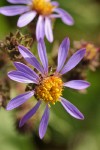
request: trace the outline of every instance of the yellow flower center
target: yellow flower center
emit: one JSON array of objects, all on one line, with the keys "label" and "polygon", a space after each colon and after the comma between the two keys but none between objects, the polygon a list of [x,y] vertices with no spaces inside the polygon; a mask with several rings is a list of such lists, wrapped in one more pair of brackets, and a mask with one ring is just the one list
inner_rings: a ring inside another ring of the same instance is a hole
[{"label": "yellow flower center", "polygon": [[50,15],[55,7],[55,6],[52,5],[49,1],[45,0],[33,0],[32,9],[34,10],[39,14],[46,15]]},{"label": "yellow flower center", "polygon": [[89,60],[93,59],[96,55],[97,51],[95,46],[94,45],[89,43],[88,45],[87,43],[86,49],[86,53],[85,57]]},{"label": "yellow flower center", "polygon": [[63,87],[63,83],[61,79],[61,78],[55,76],[51,76],[49,77],[48,77],[42,80],[39,85],[35,88],[35,94],[37,98],[46,102],[49,103],[55,104],[55,102],[57,102],[59,98],[62,94]]}]

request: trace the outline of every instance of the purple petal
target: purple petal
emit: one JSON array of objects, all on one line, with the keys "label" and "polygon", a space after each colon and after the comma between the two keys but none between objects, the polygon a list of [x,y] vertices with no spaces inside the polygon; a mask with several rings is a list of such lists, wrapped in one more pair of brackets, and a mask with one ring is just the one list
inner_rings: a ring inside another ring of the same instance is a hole
[{"label": "purple petal", "polygon": [[74,21],[70,14],[64,10],[60,8],[57,8],[53,10],[55,11],[55,12],[59,14],[60,14],[62,20],[65,24],[69,25],[73,25],[74,23]]},{"label": "purple petal", "polygon": [[22,72],[30,75],[34,77],[33,78],[39,79],[39,76],[34,72],[36,71],[34,71],[30,68],[24,64],[19,62],[14,62],[14,64],[16,68],[17,69]]},{"label": "purple petal", "polygon": [[23,27],[30,23],[35,17],[37,13],[35,11],[32,11],[25,13],[19,17],[17,25],[19,27]]},{"label": "purple petal", "polygon": [[21,54],[27,62],[34,66],[37,70],[43,73],[44,72],[42,67],[35,56],[26,48],[23,46],[22,45],[18,46],[18,47]]},{"label": "purple petal", "polygon": [[83,114],[71,103],[67,100],[61,97],[61,103],[65,110],[72,116],[77,119],[79,119],[83,120],[84,118]]},{"label": "purple petal", "polygon": [[6,0],[9,2],[13,4],[29,4],[29,0]]},{"label": "purple petal", "polygon": [[62,42],[59,48],[58,55],[58,63],[57,70],[55,71],[59,72],[62,68],[66,60],[70,46],[70,43],[69,38],[65,38]]},{"label": "purple petal", "polygon": [[8,104],[6,109],[9,110],[11,110],[21,105],[25,102],[27,101],[25,100],[27,100],[33,96],[34,95],[34,91],[30,91],[32,92],[27,92],[16,97],[11,100]]},{"label": "purple petal", "polygon": [[13,16],[21,14],[30,10],[29,6],[25,6],[17,5],[15,6],[9,6],[1,7],[0,9],[0,13],[7,16]]},{"label": "purple petal", "polygon": [[43,16],[39,16],[36,27],[36,37],[38,41],[41,37],[43,40],[44,36],[44,17]]},{"label": "purple petal", "polygon": [[58,7],[59,5],[59,3],[55,1],[53,1],[49,2],[54,6]]},{"label": "purple petal", "polygon": [[62,17],[58,14],[53,14],[49,15],[49,17],[50,19],[55,18],[60,18]]},{"label": "purple petal", "polygon": [[63,86],[75,89],[81,90],[86,88],[90,86],[90,83],[83,80],[74,80],[64,83],[64,85]]},{"label": "purple petal", "polygon": [[52,30],[52,26],[50,18],[46,17],[45,18],[45,32],[46,38],[47,38],[49,42],[53,42],[53,35]]},{"label": "purple petal", "polygon": [[38,84],[38,82],[35,78],[34,79],[32,75],[24,73],[25,72],[17,71],[11,71],[9,72],[8,73],[8,77],[13,80],[18,82],[25,83],[34,83]]},{"label": "purple petal", "polygon": [[39,135],[41,139],[43,138],[46,132],[48,124],[50,111],[48,105],[46,105],[46,108],[42,117],[39,127]]},{"label": "purple petal", "polygon": [[38,52],[39,56],[44,68],[44,72],[47,73],[48,73],[48,60],[46,50],[45,44],[43,40],[41,38],[38,43]]},{"label": "purple petal", "polygon": [[29,119],[35,114],[39,107],[41,103],[41,101],[38,101],[37,103],[26,115],[20,120],[19,127],[22,127],[27,121]]},{"label": "purple petal", "polygon": [[78,50],[77,52],[73,54],[69,60],[65,65],[61,72],[61,74],[64,74],[72,69],[81,61],[85,54],[86,50],[84,49],[80,49],[82,50]]}]

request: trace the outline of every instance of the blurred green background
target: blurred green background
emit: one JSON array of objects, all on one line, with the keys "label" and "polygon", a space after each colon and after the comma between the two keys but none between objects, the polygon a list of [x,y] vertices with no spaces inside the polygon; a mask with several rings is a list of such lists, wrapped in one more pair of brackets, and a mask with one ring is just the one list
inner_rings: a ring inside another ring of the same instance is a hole
[{"label": "blurred green background", "polygon": [[[46,140],[41,141],[38,139],[34,139],[34,135],[22,135],[18,133],[15,129],[14,124],[14,117],[13,112],[8,112],[3,109],[0,109],[0,150],[42,150],[40,149],[47,150],[100,150],[100,68],[96,72],[88,71],[88,80],[91,84],[91,86],[88,90],[87,94],[81,94],[75,91],[69,89],[64,92],[64,97],[65,97],[78,107],[85,116],[85,121],[80,121],[75,119],[68,115],[62,107],[57,103],[56,106],[52,107],[51,116],[49,123],[48,129],[46,135]],[[61,42],[66,35],[71,39],[71,44],[75,40],[79,40],[83,39],[87,41],[93,42],[95,44],[100,48],[100,0],[58,0],[61,7],[69,12],[73,17],[75,21],[75,25],[70,27],[63,24],[59,18],[55,23],[54,28],[54,37],[57,41]],[[16,23],[18,17],[6,17],[0,14],[0,39],[2,39],[10,32],[16,30]],[[0,0],[0,6],[7,5],[6,0]]]}]

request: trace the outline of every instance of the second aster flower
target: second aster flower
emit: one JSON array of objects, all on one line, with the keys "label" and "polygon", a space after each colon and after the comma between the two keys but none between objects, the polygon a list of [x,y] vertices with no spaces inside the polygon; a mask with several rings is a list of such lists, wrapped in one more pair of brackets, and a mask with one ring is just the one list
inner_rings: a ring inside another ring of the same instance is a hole
[{"label": "second aster flower", "polygon": [[13,4],[19,4],[21,5],[9,6],[5,6],[0,8],[0,13],[4,15],[9,16],[21,15],[18,20],[17,26],[19,27],[23,27],[30,23],[37,15],[38,17],[36,28],[36,37],[38,41],[41,37],[43,39],[45,35],[49,42],[51,42],[53,41],[52,24],[52,19],[55,18],[61,18],[61,19],[65,24],[69,25],[73,25],[74,22],[72,17],[71,17],[69,13],[64,10],[60,8],[58,8],[59,4],[59,3],[55,1],[45,0],[6,0],[9,2]]},{"label": "second aster flower", "polygon": [[15,81],[25,83],[31,83],[33,88],[29,91],[14,98],[9,102],[7,106],[7,110],[11,110],[21,105],[33,96],[37,99],[37,103],[21,120],[19,125],[22,126],[24,125],[26,121],[34,115],[38,109],[41,103],[44,102],[46,105],[46,107],[40,123],[39,130],[39,135],[41,139],[43,138],[46,132],[47,127],[49,119],[50,111],[50,105],[57,103],[55,102],[60,102],[61,104],[68,113],[72,116],[77,119],[84,119],[84,117],[82,113],[70,102],[64,98],[62,96],[62,92],[65,86],[66,87],[67,87],[79,90],[87,88],[90,84],[87,82],[83,80],[74,80],[63,83],[62,76],[63,75],[75,67],[81,60],[84,57],[85,53],[85,49],[78,50],[78,51],[71,56],[71,57],[66,64],[66,59],[68,54],[70,43],[68,38],[65,38],[62,42],[59,48],[58,55],[58,63],[57,68],[54,73],[50,72],[49,71],[46,49],[44,42],[41,38],[39,41],[38,46],[38,52],[42,65],[39,62],[36,58],[28,49],[23,46],[19,45],[19,50],[22,55],[26,61],[32,65],[39,72],[38,74],[30,68],[27,66],[19,62],[15,62],[14,64],[17,70],[9,72],[8,74],[9,78]]}]

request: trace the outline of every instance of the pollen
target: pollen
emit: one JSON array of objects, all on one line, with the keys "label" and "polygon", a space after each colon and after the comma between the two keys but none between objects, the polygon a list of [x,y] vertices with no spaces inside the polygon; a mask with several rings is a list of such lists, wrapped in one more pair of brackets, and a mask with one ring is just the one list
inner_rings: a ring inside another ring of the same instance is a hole
[{"label": "pollen", "polygon": [[37,84],[37,87],[35,89],[35,94],[37,98],[46,102],[46,103],[50,103],[55,104],[58,100],[59,102],[59,97],[62,95],[63,85],[62,79],[58,77],[54,76],[49,76],[51,77],[48,77],[42,80],[38,86]]},{"label": "pollen", "polygon": [[47,16],[45,15],[50,15],[55,7],[55,6],[52,5],[49,1],[45,0],[33,0],[32,6],[32,10],[34,10],[39,14],[44,15]]}]

